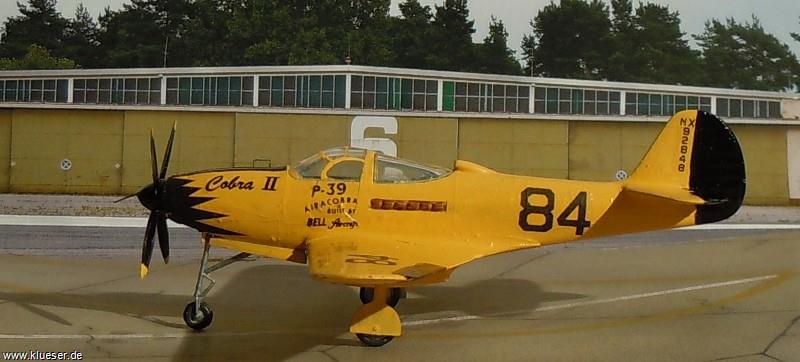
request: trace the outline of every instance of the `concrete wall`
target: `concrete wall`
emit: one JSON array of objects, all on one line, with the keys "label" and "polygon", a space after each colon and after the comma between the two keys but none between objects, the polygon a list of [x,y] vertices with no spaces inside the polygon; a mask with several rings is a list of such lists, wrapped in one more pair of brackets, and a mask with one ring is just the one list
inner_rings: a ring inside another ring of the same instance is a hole
[{"label": "concrete wall", "polygon": [[[120,189],[120,169],[116,166],[122,161],[123,123],[123,113],[110,111],[70,111],[14,109],[11,123],[11,145],[10,158],[13,165],[9,167],[10,173],[10,192],[79,193],[118,193]],[[71,162],[71,168],[67,171],[61,169],[62,161]]]},{"label": "concrete wall", "polygon": [[[16,109],[0,111],[0,192],[21,192],[123,194],[132,193],[151,181],[149,135],[153,129],[159,165],[172,124],[177,124],[178,129],[170,165],[170,175],[202,169],[237,166],[275,166],[293,163],[322,149],[344,145],[368,144],[396,151],[399,156],[448,167],[458,158],[477,162],[502,172],[548,177],[603,181],[614,180],[618,171],[633,172],[664,123],[614,122],[480,118],[440,118],[330,115],[293,115],[223,112],[49,110]],[[744,149],[749,190],[744,201],[751,204],[790,204],[787,132],[800,132],[800,127],[768,125],[732,125]],[[65,158],[72,162],[71,170],[63,171],[59,165]]]},{"label": "concrete wall", "polygon": [[571,121],[569,127],[569,178],[582,180],[605,181],[615,180],[618,171],[623,171],[629,175],[633,172],[646,152],[661,130],[664,124],[656,123],[587,122]]},{"label": "concrete wall", "polygon": [[458,158],[482,164],[502,172],[545,177],[564,178],[569,177],[568,160],[569,151],[568,148],[569,122],[545,120],[536,121],[513,119],[478,119],[466,118],[459,121],[459,149]]},{"label": "concrete wall", "polygon": [[781,126],[774,126],[768,127],[753,125],[731,125],[742,147],[746,165],[747,191],[745,201],[752,204],[786,204],[789,198],[788,191],[788,170],[786,141],[787,127]]},{"label": "concrete wall", "polygon": [[0,192],[8,192],[9,186],[10,169],[9,168],[11,153],[11,124],[13,111],[6,109],[0,109]]},{"label": "concrete wall", "polygon": [[151,128],[155,137],[157,159],[160,167],[170,131],[174,123],[177,128],[168,174],[179,174],[202,169],[228,167],[233,165],[234,151],[234,127],[235,113],[195,112],[125,111],[124,116],[124,144],[121,151],[124,156],[122,172],[122,191],[127,194],[135,192],[143,185],[152,182],[149,139]]}]

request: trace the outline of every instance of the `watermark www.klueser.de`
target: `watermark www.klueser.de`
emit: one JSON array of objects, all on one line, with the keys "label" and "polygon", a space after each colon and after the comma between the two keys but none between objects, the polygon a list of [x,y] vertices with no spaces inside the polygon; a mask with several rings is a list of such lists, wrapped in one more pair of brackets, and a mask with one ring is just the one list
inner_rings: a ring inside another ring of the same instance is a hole
[{"label": "watermark www.klueser.de", "polygon": [[62,352],[54,352],[34,350],[29,351],[15,352],[3,352],[1,353],[4,360],[42,360],[40,361],[49,360],[61,361],[66,360],[83,360],[83,355],[80,351]]}]

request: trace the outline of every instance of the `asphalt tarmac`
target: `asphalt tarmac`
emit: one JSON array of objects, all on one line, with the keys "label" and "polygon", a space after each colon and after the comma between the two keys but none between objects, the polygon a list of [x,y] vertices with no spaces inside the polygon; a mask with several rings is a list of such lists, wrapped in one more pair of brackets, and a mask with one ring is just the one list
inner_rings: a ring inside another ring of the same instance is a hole
[{"label": "asphalt tarmac", "polygon": [[[669,231],[559,245],[491,257],[461,267],[446,284],[410,289],[397,308],[404,324],[404,335],[381,348],[363,347],[347,332],[350,318],[359,305],[357,289],[312,281],[304,265],[251,258],[212,274],[217,283],[207,300],[214,310],[214,322],[206,332],[192,332],[184,325],[180,314],[192,295],[201,251],[197,235],[189,229],[171,229],[174,259],[165,267],[156,254],[150,278],[140,280],[137,272],[142,229],[17,226],[0,226],[0,352],[80,352],[84,360],[225,360],[396,361],[400,360],[639,361],[738,361],[800,361],[800,230],[737,230]],[[213,251],[212,257],[228,256],[232,253]]]}]

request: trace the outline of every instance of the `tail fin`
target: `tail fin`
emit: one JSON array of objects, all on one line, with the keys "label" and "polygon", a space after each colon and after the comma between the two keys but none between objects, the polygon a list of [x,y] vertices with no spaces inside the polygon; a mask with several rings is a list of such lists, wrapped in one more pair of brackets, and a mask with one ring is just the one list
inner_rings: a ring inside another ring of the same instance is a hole
[{"label": "tail fin", "polygon": [[669,199],[676,202],[695,205],[696,209],[694,224],[710,223],[728,218],[736,212],[742,203],[746,186],[744,162],[742,152],[736,137],[726,124],[714,115],[703,111],[690,110],[679,112],[673,116],[656,139],[638,167],[626,183],[625,188],[630,191]]}]

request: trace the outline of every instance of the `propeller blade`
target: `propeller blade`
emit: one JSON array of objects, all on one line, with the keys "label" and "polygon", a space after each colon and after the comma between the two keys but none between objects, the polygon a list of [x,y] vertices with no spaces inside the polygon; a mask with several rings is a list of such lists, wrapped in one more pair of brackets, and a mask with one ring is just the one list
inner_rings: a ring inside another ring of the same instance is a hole
[{"label": "propeller blade", "polygon": [[119,199],[114,201],[113,203],[117,203],[121,202],[130,198],[138,195],[138,193],[134,193],[123,197]]},{"label": "propeller blade", "polygon": [[164,179],[166,176],[169,162],[171,155],[176,127],[176,123],[174,123],[168,141],[164,156],[162,163],[161,171],[159,177],[160,179]]},{"label": "propeller blade", "polygon": [[152,212],[148,219],[143,245],[141,262],[140,269],[140,276],[142,279],[148,274],[149,270],[149,265],[152,257],[152,253],[154,248],[154,238],[156,230],[157,216],[155,212]]},{"label": "propeller blade", "polygon": [[153,184],[156,185],[158,184],[158,169],[155,142],[152,129],[151,128],[150,135],[150,146],[151,156],[152,174]]},{"label": "propeller blade", "polygon": [[165,215],[159,213],[159,217],[157,221],[157,228],[159,245],[165,264],[168,264],[169,260],[169,236],[167,226],[167,219]]}]

